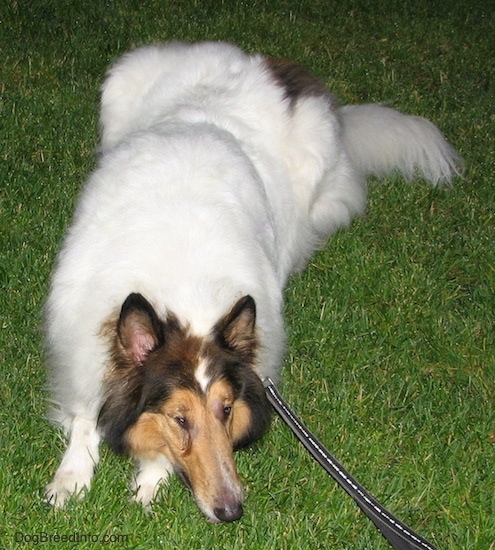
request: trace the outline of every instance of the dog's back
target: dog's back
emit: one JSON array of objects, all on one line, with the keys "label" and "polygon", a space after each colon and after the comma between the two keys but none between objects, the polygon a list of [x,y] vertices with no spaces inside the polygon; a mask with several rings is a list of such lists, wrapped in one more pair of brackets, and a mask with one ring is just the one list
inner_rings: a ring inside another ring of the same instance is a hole
[{"label": "dog's back", "polygon": [[[315,94],[314,77],[302,84],[296,96],[288,91],[296,71],[309,75],[300,66],[289,62],[291,72],[284,71],[281,65],[259,55],[249,56],[234,46],[223,43],[184,44],[179,42],[166,45],[141,48],[122,58],[110,71],[103,88],[101,115],[103,151],[110,149],[134,132],[155,128],[167,131],[179,123],[190,125],[207,124],[224,130],[234,137],[255,168],[262,181],[277,232],[277,270],[282,285],[294,270],[303,268],[315,247],[325,241],[331,231],[349,224],[353,217],[364,210],[365,187],[348,160],[340,136],[339,112],[329,93]],[[325,204],[329,205],[326,212],[321,212]]]}]

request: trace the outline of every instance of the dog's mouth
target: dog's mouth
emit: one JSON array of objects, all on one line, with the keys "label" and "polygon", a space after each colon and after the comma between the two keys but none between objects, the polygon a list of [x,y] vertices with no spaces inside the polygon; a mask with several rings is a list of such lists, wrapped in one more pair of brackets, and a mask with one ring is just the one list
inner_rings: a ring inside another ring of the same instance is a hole
[{"label": "dog's mouth", "polygon": [[199,497],[195,492],[189,476],[182,468],[176,467],[175,472],[182,481],[191,492],[198,506],[202,512],[211,523],[216,524],[224,522],[231,522],[236,521],[242,517],[243,513],[243,499],[242,492],[239,496],[239,491],[231,488],[225,488],[214,500],[214,504],[209,504]]},{"label": "dog's mouth", "polygon": [[193,493],[193,489],[189,477],[185,471],[181,468],[177,467],[175,469],[176,476],[177,475],[190,491]]}]

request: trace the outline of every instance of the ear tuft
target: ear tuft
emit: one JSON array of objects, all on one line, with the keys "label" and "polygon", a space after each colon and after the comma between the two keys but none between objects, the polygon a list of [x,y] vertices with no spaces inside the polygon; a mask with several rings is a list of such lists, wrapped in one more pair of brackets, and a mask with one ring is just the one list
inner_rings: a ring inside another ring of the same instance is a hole
[{"label": "ear tuft", "polygon": [[256,330],[256,308],[254,300],[251,296],[247,295],[240,299],[226,316],[217,323],[215,330],[216,336],[222,346],[237,352],[249,360],[253,359],[255,354],[257,345]]},{"label": "ear tuft", "polygon": [[143,365],[151,352],[163,342],[163,325],[152,306],[141,294],[133,293],[128,296],[122,307],[117,329],[118,336],[122,345],[129,355],[136,366]]}]

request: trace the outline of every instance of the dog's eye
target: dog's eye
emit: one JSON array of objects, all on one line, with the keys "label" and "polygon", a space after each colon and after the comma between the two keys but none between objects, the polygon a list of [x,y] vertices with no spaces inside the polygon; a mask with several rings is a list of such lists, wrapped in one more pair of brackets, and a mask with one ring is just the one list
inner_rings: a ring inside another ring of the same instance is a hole
[{"label": "dog's eye", "polygon": [[220,399],[216,399],[212,404],[212,411],[215,417],[221,422],[226,422],[229,418],[231,416],[232,412],[233,405],[230,403]]},{"label": "dog's eye", "polygon": [[187,428],[188,430],[188,424],[187,419],[183,416],[182,416],[179,415],[174,417],[175,422],[182,428],[186,430]]}]

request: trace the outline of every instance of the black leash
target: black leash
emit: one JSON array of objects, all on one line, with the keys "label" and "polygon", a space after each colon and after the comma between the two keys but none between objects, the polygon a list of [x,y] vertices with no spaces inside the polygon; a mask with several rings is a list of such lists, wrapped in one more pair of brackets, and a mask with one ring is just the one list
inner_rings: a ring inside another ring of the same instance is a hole
[{"label": "black leash", "polygon": [[373,523],[394,549],[399,550],[436,550],[438,549],[395,517],[380,504],[363,486],[358,483],[311,433],[291,410],[282,398],[272,380],[267,377],[263,381],[268,400],[282,419],[312,456],[341,487],[349,494],[364,513]]}]

